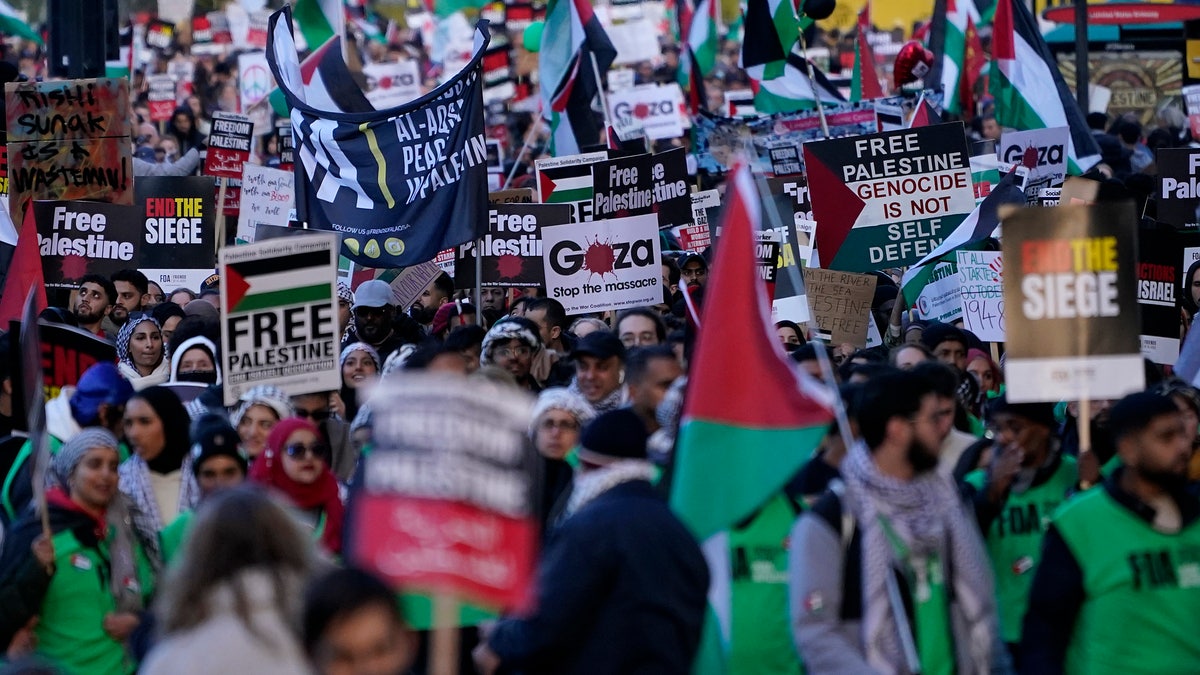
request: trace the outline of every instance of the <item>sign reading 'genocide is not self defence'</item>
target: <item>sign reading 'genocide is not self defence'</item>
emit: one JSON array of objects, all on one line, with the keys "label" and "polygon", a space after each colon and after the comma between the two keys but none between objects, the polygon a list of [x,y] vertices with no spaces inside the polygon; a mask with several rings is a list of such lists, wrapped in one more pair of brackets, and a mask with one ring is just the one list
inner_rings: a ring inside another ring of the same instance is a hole
[{"label": "sign reading 'genocide is not self defence'", "polygon": [[1144,387],[1144,368],[1139,343],[1139,309],[1136,293],[1137,242],[1135,235],[1136,216],[1130,203],[1099,206],[1068,206],[1022,209],[1005,219],[1003,240],[1005,318],[1007,341],[1006,377],[1009,401],[1017,402],[1116,399]]},{"label": "sign reading 'genocide is not self defence'", "polygon": [[815,220],[820,224],[815,234],[822,264],[831,269],[862,272],[913,264],[934,250],[974,208],[975,202],[968,151],[961,122],[854,137],[805,142],[803,149]]}]

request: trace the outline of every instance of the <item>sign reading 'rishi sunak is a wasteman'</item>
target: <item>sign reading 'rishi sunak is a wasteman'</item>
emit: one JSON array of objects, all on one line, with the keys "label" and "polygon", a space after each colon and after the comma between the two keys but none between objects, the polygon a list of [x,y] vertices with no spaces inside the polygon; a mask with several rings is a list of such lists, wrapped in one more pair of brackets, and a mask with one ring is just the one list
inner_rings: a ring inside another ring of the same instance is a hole
[{"label": "sign reading 'rishi sunak is a wasteman'", "polygon": [[302,236],[286,237],[221,249],[219,261],[221,309],[225,315],[221,324],[225,403],[232,406],[247,389],[260,384],[272,384],[292,395],[337,389],[340,385],[339,352],[340,332],[337,321],[336,282],[339,244],[337,236],[330,233],[310,233]]},{"label": "sign reading 'rishi sunak is a wasteman'", "polygon": [[933,251],[975,207],[969,156],[961,122],[852,137],[808,142],[803,147],[814,218],[820,225],[817,231],[817,245],[823,265],[831,269],[864,272],[914,264]]}]

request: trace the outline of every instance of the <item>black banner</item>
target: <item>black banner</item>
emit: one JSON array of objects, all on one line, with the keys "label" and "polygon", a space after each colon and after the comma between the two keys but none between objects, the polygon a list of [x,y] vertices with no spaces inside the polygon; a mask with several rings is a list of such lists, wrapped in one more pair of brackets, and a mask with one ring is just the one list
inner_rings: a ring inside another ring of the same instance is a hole
[{"label": "black banner", "polygon": [[1137,296],[1141,311],[1141,351],[1143,356],[1158,364],[1174,365],[1178,357],[1182,340],[1198,307],[1191,293],[1191,286],[1183,276],[1188,266],[1185,256],[1185,250],[1200,248],[1200,232],[1179,232],[1165,229],[1139,231],[1139,256],[1137,274]]},{"label": "black banner", "polygon": [[[571,206],[564,204],[538,204],[500,203],[491,205],[489,212],[489,233],[483,236],[482,287],[511,286],[545,288],[545,275],[542,248],[542,227],[571,223]],[[456,248],[454,280],[457,288],[472,288],[476,285],[475,274],[475,250],[478,242],[469,242]]]},{"label": "black banner", "polygon": [[201,176],[183,177],[140,177],[135,184],[135,200],[142,212],[142,245],[138,267],[149,269],[214,269],[216,262],[215,222],[216,210],[212,178]]},{"label": "black banner", "polygon": [[1200,227],[1200,149],[1190,148],[1176,148],[1172,149],[1158,149],[1156,163],[1158,170],[1157,221],[1177,227]]},{"label": "black banner", "polygon": [[687,182],[686,149],[678,148],[658,154],[645,154],[599,162],[593,165],[594,205],[593,215],[597,219],[603,219],[657,213],[660,229],[692,224],[690,191]]},{"label": "black banner", "polygon": [[292,110],[297,151],[308,160],[296,164],[298,217],[312,228],[336,231],[342,235],[343,254],[362,265],[375,268],[404,267],[435,259],[437,253],[478,237],[486,231],[488,185],[481,64],[489,40],[483,23],[476,27],[474,57],[463,70],[430,93],[404,105],[378,112],[346,113],[315,108],[304,101],[303,84],[296,79],[298,58],[291,30],[290,9],[286,7],[270,17],[268,59],[273,73]]},{"label": "black banner", "polygon": [[136,207],[83,201],[35,201],[33,207],[45,280],[47,288],[74,288],[84,275],[94,273],[108,277],[120,269],[141,267],[141,227],[139,223],[140,210]]}]

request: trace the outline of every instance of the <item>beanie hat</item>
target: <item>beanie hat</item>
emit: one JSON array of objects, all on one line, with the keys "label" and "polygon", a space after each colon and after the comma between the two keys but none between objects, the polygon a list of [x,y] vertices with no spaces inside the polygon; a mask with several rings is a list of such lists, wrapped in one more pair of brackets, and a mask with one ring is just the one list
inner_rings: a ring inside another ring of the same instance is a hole
[{"label": "beanie hat", "polygon": [[118,439],[108,430],[101,427],[89,427],[84,429],[67,441],[53,457],[51,461],[51,467],[55,481],[63,487],[67,487],[69,478],[88,450],[99,448],[111,448],[115,450],[119,447]]},{"label": "beanie hat", "polygon": [[502,342],[515,339],[523,343],[536,353],[541,347],[541,340],[531,321],[518,317],[506,317],[494,325],[485,336],[483,341],[480,360],[481,364],[489,364],[494,362],[492,356],[496,347]]},{"label": "beanie hat", "polygon": [[1059,425],[1054,414],[1055,403],[1010,403],[1005,392],[987,402],[987,412],[989,419],[996,414],[1010,414],[1025,418],[1031,422],[1038,424],[1053,430]]},{"label": "beanie hat", "polygon": [[948,341],[958,341],[966,348],[968,344],[968,340],[961,330],[950,324],[938,322],[931,322],[924,330],[922,336],[922,343],[933,352],[939,344]]},{"label": "beanie hat", "polygon": [[1142,391],[1127,396],[1119,401],[1109,410],[1108,427],[1113,440],[1117,441],[1129,434],[1143,430],[1150,424],[1153,418],[1164,415],[1178,414],[1178,406],[1170,396],[1156,392]]},{"label": "beanie hat", "polygon": [[235,427],[240,424],[241,420],[252,405],[261,405],[269,408],[275,412],[279,420],[286,419],[295,415],[294,408],[287,394],[276,386],[263,384],[253,387],[242,394],[239,399],[240,405],[230,417],[230,421]]},{"label": "beanie hat", "polygon": [[561,410],[573,416],[581,428],[585,426],[595,418],[595,409],[580,395],[564,387],[552,387],[541,392],[533,408],[530,425],[530,433],[534,432],[539,421],[544,414],[551,410]]},{"label": "beanie hat", "polygon": [[378,352],[375,348],[364,342],[355,342],[348,345],[342,350],[339,360],[339,365],[344,365],[348,357],[355,351],[362,351],[370,356],[375,366],[377,372],[381,371],[382,367],[381,361]]},{"label": "beanie hat", "polygon": [[587,463],[604,465],[618,460],[645,460],[647,456],[647,429],[641,419],[630,408],[619,408],[598,416],[583,429],[580,440],[579,458]]},{"label": "beanie hat", "polygon": [[116,366],[111,363],[97,363],[84,372],[79,381],[75,391],[68,400],[72,416],[81,426],[91,426],[98,422],[100,405],[123,406],[134,393],[132,385],[121,376]]},{"label": "beanie hat", "polygon": [[475,309],[472,305],[462,300],[444,303],[436,312],[431,324],[431,330],[435,335],[445,330],[450,327],[451,319],[468,314],[475,314]]},{"label": "beanie hat", "polygon": [[208,419],[202,419],[195,433],[195,440],[191,448],[192,458],[192,470],[195,476],[199,477],[202,464],[212,457],[225,456],[236,460],[244,475],[248,469],[248,457],[241,446],[239,437],[235,429],[216,415]]}]

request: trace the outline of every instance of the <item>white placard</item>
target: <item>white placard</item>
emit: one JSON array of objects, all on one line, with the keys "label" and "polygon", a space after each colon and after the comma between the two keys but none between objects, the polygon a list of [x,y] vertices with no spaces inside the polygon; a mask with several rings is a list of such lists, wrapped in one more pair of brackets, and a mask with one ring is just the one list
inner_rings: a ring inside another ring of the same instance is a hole
[{"label": "white placard", "polygon": [[289,223],[289,214],[294,204],[294,173],[247,163],[243,167],[240,209],[237,234],[239,242],[247,243],[255,241],[255,231],[258,225],[267,225],[287,227]]},{"label": "white placard", "polygon": [[562,303],[567,314],[586,313],[659,304],[663,299],[660,243],[657,214],[646,214],[628,217],[544,227],[542,233],[547,295]]}]

